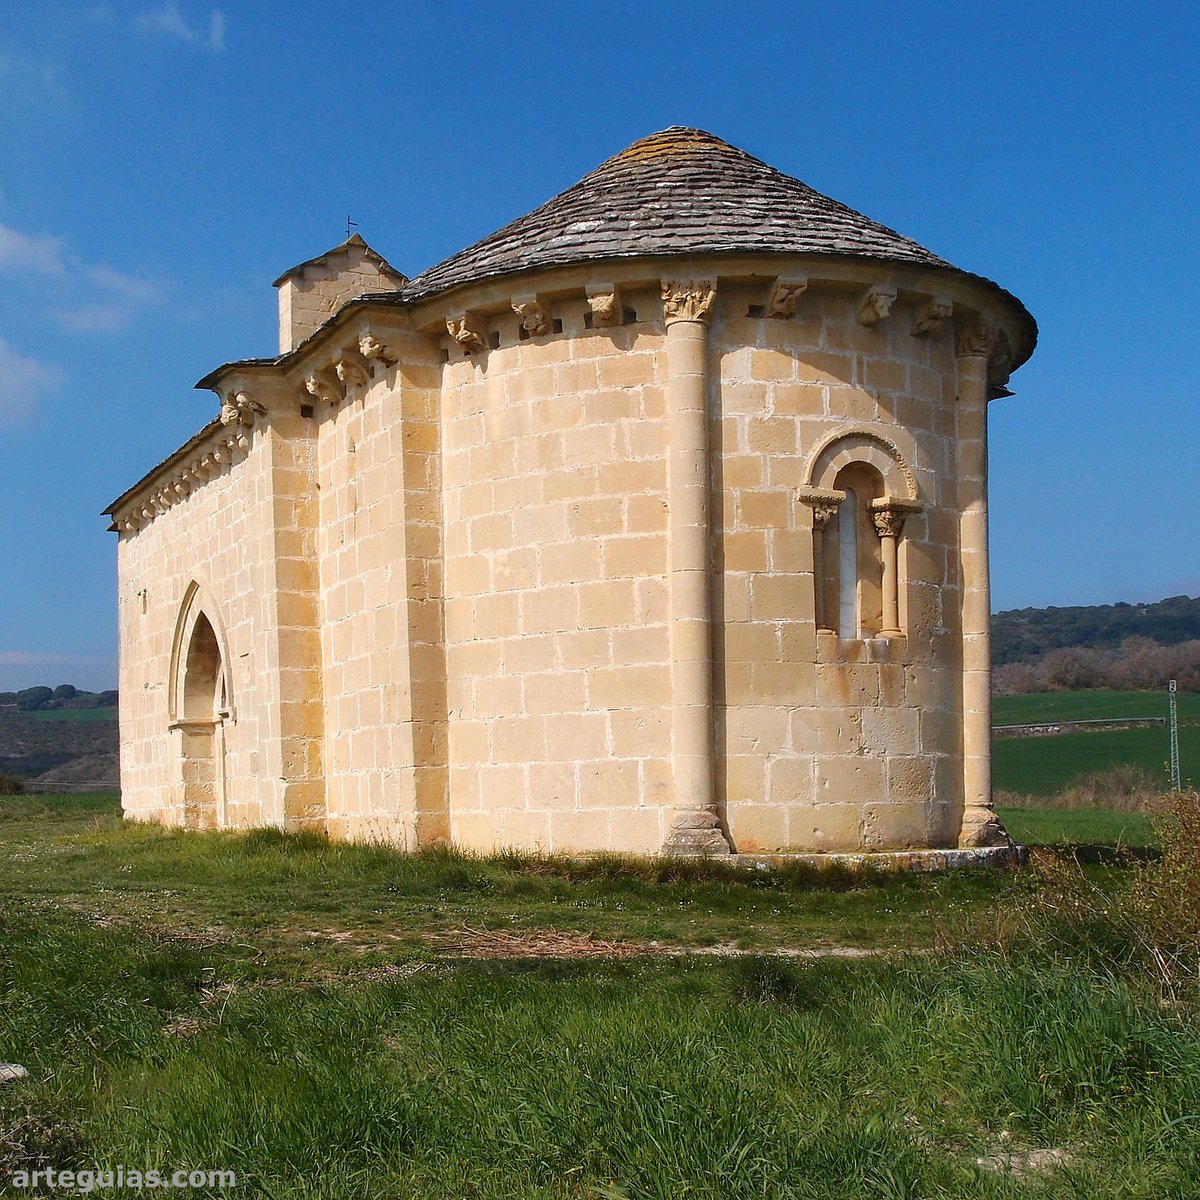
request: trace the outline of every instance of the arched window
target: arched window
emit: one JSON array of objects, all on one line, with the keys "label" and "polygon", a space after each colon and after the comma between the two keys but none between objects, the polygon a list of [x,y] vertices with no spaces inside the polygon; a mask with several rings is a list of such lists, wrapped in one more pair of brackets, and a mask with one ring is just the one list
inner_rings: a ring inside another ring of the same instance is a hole
[{"label": "arched window", "polygon": [[813,510],[814,609],[817,627],[849,639],[901,635],[902,585],[898,545],[905,515],[921,510],[913,475],[894,444],[870,431],[857,431],[832,437],[813,451],[806,468],[806,482],[799,495]]},{"label": "arched window", "polygon": [[183,825],[201,830],[228,824],[226,784],[226,724],[234,719],[228,657],[215,606],[199,583],[193,582],[186,590],[175,632],[168,690],[170,726],[179,736]]},{"label": "arched window", "polygon": [[857,462],[843,468],[834,479],[834,489],[843,496],[837,507],[837,520],[827,524],[822,537],[836,539],[836,549],[828,545],[823,555],[825,567],[837,576],[825,582],[827,595],[831,590],[837,597],[835,629],[842,638],[874,637],[882,630],[882,562],[878,538],[873,525],[872,506],[883,494],[883,481],[878,471],[869,464]]}]

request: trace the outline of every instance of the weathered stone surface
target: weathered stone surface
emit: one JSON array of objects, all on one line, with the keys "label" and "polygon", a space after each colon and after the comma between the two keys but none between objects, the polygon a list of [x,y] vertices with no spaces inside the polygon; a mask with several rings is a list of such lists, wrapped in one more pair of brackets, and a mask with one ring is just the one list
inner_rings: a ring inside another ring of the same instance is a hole
[{"label": "weathered stone surface", "polygon": [[358,238],[288,273],[281,356],[225,365],[202,381],[219,394],[222,414],[111,506],[118,542],[123,805],[130,816],[201,828],[268,824],[417,847],[447,841],[474,848],[697,854],[921,851],[953,844],[987,847],[1001,838],[988,793],[986,481],[986,405],[992,381],[1032,351],[1033,321],[1013,297],[707,134],[674,128],[635,144],[549,204],[409,283]]}]

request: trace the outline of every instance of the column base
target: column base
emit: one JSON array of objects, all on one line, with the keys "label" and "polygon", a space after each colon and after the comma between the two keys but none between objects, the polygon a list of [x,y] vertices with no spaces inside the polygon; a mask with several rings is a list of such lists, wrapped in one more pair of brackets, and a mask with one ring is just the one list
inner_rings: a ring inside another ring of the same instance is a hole
[{"label": "column base", "polygon": [[715,812],[708,810],[692,810],[679,813],[675,818],[670,832],[660,852],[667,856],[730,856],[732,850]]},{"label": "column base", "polygon": [[979,848],[1012,845],[1012,840],[992,808],[969,808],[965,810],[958,844],[960,848]]}]

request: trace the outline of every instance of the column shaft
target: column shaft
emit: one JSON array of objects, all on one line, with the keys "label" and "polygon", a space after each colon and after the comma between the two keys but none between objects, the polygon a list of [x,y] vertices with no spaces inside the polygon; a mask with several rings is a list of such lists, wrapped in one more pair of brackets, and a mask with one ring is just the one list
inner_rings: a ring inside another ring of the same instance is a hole
[{"label": "column shaft", "polygon": [[[669,610],[672,694],[672,758],[676,813],[663,852],[680,854],[729,853],[716,809],[712,673],[708,397],[707,311],[713,299],[710,284],[707,302],[694,317],[672,318],[667,284],[663,288],[667,312],[667,345],[669,440],[668,483],[669,521]],[[703,285],[682,285],[687,296]]]},{"label": "column shaft", "polygon": [[987,351],[976,341],[965,337],[958,359],[957,455],[960,520],[960,560],[962,655],[963,786],[964,812],[959,844],[967,847],[992,844],[1004,838],[993,809],[991,791],[991,758],[990,584],[988,558],[987,461]]},{"label": "column shaft", "polygon": [[897,568],[897,536],[892,533],[883,533],[881,538],[882,578],[882,634],[899,635],[898,577]]}]

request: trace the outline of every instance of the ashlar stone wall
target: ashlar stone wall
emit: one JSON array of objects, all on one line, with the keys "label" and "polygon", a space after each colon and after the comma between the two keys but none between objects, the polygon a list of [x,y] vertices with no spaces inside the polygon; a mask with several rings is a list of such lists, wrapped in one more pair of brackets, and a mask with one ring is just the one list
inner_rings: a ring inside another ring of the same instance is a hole
[{"label": "ashlar stone wall", "polygon": [[[189,824],[321,826],[337,837],[583,852],[885,850],[976,840],[988,826],[985,415],[1004,307],[971,283],[910,269],[809,263],[706,259],[624,264],[615,284],[579,266],[478,285],[406,305],[359,302],[276,363],[237,364],[213,374],[223,416],[114,505],[120,576],[124,804],[130,814]],[[230,701],[199,726],[175,710],[182,650],[202,611],[216,630]],[[862,617],[852,630],[838,614],[848,596]]]}]

